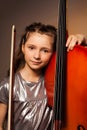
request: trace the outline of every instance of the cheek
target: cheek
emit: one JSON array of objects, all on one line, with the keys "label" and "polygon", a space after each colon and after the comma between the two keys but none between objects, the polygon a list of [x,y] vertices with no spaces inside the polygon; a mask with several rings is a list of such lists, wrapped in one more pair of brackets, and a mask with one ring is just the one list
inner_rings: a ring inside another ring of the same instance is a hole
[{"label": "cheek", "polygon": [[25,53],[26,57],[31,57],[33,53],[27,49],[26,49]]},{"label": "cheek", "polygon": [[45,62],[47,64],[51,58],[52,54],[48,54],[50,55],[45,55],[47,56],[43,57],[43,62]]},{"label": "cheek", "polygon": [[31,53],[27,52],[29,53],[25,53],[24,55],[25,61],[29,60],[31,56]]}]

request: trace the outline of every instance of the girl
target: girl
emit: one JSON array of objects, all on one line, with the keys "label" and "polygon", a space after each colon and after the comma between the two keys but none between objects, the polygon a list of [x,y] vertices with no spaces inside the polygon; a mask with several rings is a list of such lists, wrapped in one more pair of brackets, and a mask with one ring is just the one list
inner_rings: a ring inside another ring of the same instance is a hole
[{"label": "girl", "polygon": [[[47,97],[45,88],[44,83],[44,72],[45,68],[49,61],[55,49],[57,36],[57,29],[53,26],[49,25],[45,25],[41,23],[34,23],[26,27],[24,35],[22,36],[20,44],[17,52],[15,58],[15,65],[14,69],[15,73],[14,84],[14,94],[13,98],[14,106],[14,121],[13,126],[12,126],[14,130],[50,130],[49,126],[52,118],[52,109],[49,108],[47,104]],[[3,124],[5,119],[7,120],[8,99],[9,83],[9,77],[8,77],[1,82],[0,87],[0,130],[4,129],[3,128]],[[76,42],[80,42],[80,43],[84,40],[84,36],[80,35],[79,39],[77,36],[72,36],[68,38],[66,46],[68,46],[68,50],[72,49],[75,46]]]}]

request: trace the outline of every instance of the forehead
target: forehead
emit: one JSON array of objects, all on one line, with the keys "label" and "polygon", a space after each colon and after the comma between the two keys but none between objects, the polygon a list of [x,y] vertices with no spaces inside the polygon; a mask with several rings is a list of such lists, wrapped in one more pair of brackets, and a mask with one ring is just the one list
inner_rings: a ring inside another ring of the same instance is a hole
[{"label": "forehead", "polygon": [[44,37],[49,38],[54,38],[54,36],[53,35],[49,33],[45,33],[35,32],[29,32],[27,38],[29,39],[31,37],[42,37],[46,38]]},{"label": "forehead", "polygon": [[31,43],[29,42],[34,43],[43,43],[41,44],[45,43],[43,44],[47,43],[45,44],[49,43],[50,43],[50,44],[54,42],[54,37],[50,35],[38,33],[39,32],[31,32],[33,33],[29,33],[27,40],[28,43]]}]

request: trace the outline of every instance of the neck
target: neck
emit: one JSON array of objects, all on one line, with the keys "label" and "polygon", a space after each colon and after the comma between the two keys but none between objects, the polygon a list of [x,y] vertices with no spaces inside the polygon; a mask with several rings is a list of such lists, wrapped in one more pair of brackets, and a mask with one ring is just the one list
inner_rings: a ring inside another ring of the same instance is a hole
[{"label": "neck", "polygon": [[28,68],[26,66],[19,71],[20,72],[23,79],[27,81],[33,82],[37,82],[40,78],[42,74],[42,71],[40,70],[36,70],[38,71]]}]

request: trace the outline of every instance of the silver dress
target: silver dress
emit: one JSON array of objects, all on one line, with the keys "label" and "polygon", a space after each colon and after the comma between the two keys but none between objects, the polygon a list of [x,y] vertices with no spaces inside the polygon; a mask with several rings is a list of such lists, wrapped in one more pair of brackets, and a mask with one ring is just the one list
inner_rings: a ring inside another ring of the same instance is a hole
[{"label": "silver dress", "polygon": [[[14,130],[48,130],[48,127],[51,121],[52,117],[52,111],[47,105],[47,98],[46,91],[44,85],[44,79],[42,76],[39,81],[35,83],[33,82],[27,82],[21,77],[20,73],[18,73],[15,75],[14,90],[14,94],[13,98],[14,106],[14,121],[13,126]],[[0,84],[0,102],[7,104],[8,104],[8,99],[9,81],[10,80],[6,79]]]}]

